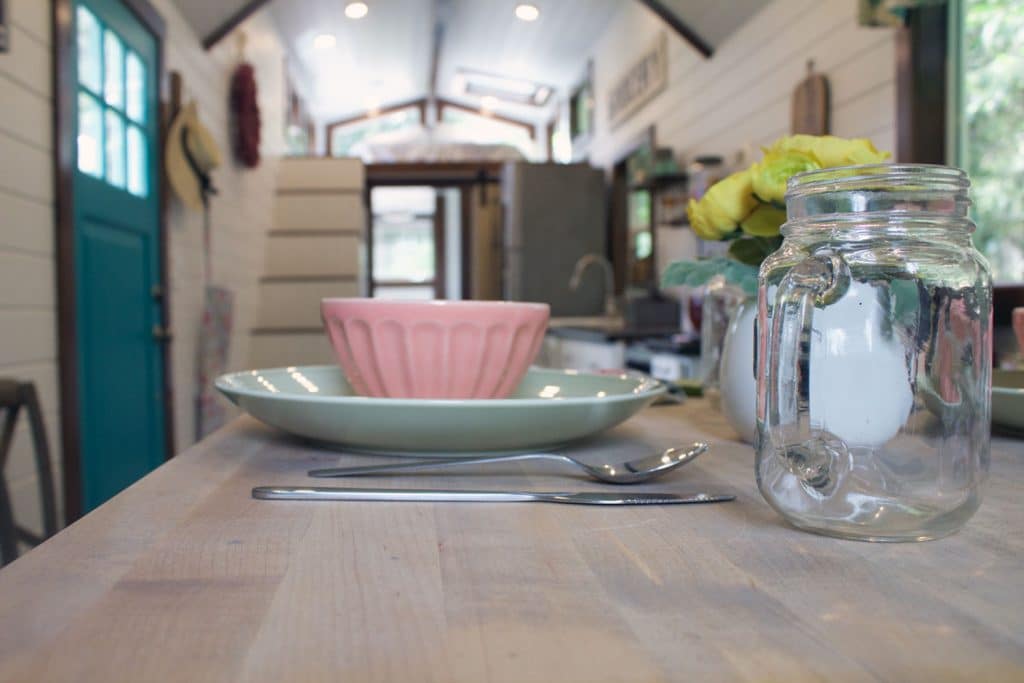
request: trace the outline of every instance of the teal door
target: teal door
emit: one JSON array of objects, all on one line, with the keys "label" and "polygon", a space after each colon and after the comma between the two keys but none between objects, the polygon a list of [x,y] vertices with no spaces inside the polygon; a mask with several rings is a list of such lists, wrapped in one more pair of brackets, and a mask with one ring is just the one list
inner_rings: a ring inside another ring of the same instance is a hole
[{"label": "teal door", "polygon": [[120,0],[75,0],[74,29],[77,43],[76,76],[76,169],[73,182],[74,233],[82,501],[83,513],[95,507],[159,465],[165,458],[164,384],[160,328],[162,306],[159,177],[156,165],[159,140],[157,70],[158,43]]}]

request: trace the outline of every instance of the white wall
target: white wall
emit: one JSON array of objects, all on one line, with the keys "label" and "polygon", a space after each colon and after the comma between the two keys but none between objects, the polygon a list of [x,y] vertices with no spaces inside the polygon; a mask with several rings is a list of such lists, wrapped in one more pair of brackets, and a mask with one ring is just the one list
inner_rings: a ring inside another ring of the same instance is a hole
[{"label": "white wall", "polygon": [[[52,119],[50,3],[37,0],[9,0],[7,5],[12,51],[0,55],[0,192],[0,376],[35,382],[39,392],[57,479],[60,480],[59,400],[57,375],[52,138]],[[5,471],[19,522],[37,531],[41,528],[30,436],[26,421],[21,420]]]},{"label": "white wall", "polygon": [[[261,165],[252,171],[236,165],[231,154],[228,96],[230,79],[237,62],[237,42],[232,34],[207,53],[171,0],[153,0],[167,23],[169,39],[165,47],[166,69],[182,72],[184,99],[196,98],[203,123],[210,129],[222,150],[224,164],[212,174],[219,193],[211,203],[213,283],[230,288],[235,294],[234,326],[228,362],[230,369],[244,369],[249,353],[249,328],[255,326],[258,313],[258,279],[263,271],[266,234],[270,228],[276,184],[277,159],[284,149],[284,48],[268,14],[258,11],[238,29],[246,34],[246,59],[255,66],[261,113]],[[177,449],[183,449],[195,441],[194,405],[196,390],[197,344],[203,300],[203,249],[202,214],[185,209],[177,200],[173,200],[168,215],[172,292],[171,320],[175,335],[172,361],[175,396],[175,432]]]},{"label": "white wall", "polygon": [[[0,376],[35,381],[40,393],[59,485],[60,479],[59,401],[57,375],[53,173],[52,162],[51,22],[50,3],[42,0],[7,0],[12,50],[0,56],[0,210]],[[257,170],[241,169],[230,160],[228,86],[237,55],[232,35],[210,52],[206,52],[171,0],[152,0],[168,25],[165,46],[166,69],[182,72],[186,96],[198,99],[200,115],[223,149],[225,164],[213,174],[220,193],[213,205],[215,281],[236,291],[235,333],[229,356],[231,369],[246,365],[249,326],[254,325],[258,292],[257,279],[261,273],[276,181],[276,158],[283,148],[284,93],[283,88],[284,49],[268,15],[258,12],[241,27],[248,35],[247,57],[256,67],[262,117],[263,163]],[[174,329],[173,380],[176,393],[174,430],[179,451],[193,443],[196,347],[202,299],[201,215],[185,211],[175,199],[168,217],[171,270],[172,322]],[[35,491],[36,483],[27,428],[21,426],[6,470],[18,519],[38,530],[40,517]]]},{"label": "white wall", "polygon": [[[816,69],[829,77],[832,96],[832,133],[848,137],[871,137],[881,149],[895,150],[895,32],[888,28],[862,28],[857,24],[854,0],[776,0],[756,14],[716,49],[712,59],[705,59],[638,2],[625,3],[595,47],[596,137],[591,150],[591,162],[605,167],[650,124],[656,125],[657,145],[670,147],[687,160],[701,154],[721,154],[731,162],[738,151],[745,151],[747,163],[760,155],[757,147],[789,133],[790,103],[793,89],[806,74],[806,61],[813,58]],[[609,89],[661,31],[667,31],[669,49],[668,88],[612,131],[606,117]]]}]

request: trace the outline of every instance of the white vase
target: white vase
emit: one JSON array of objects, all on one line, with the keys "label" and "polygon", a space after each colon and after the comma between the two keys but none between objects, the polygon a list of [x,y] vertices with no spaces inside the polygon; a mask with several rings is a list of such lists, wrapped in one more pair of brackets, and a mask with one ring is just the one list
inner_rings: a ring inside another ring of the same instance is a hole
[{"label": "white vase", "polygon": [[719,379],[720,409],[727,420],[744,442],[753,443],[756,430],[756,383],[754,365],[754,333],[757,304],[756,299],[750,298],[741,303],[734,314],[727,330],[723,346]]},{"label": "white vase", "polygon": [[[888,315],[870,284],[854,282],[840,300],[814,313],[810,349],[810,422],[812,427],[834,434],[849,446],[873,448],[883,445],[897,433],[912,409],[913,397],[908,362],[900,341],[886,337],[883,321]],[[751,297],[742,303],[731,320],[723,346],[720,375],[720,408],[728,422],[745,442],[753,443],[756,431],[756,384],[754,362],[754,335],[757,301]],[[838,357],[829,353],[829,349],[843,351]]]}]

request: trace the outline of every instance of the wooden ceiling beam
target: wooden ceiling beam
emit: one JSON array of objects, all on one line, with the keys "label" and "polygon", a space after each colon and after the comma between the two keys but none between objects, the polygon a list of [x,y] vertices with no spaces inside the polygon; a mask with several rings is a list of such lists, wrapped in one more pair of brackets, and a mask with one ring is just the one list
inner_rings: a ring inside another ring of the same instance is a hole
[{"label": "wooden ceiling beam", "polygon": [[202,44],[205,50],[209,50],[243,22],[250,16],[270,2],[270,0],[249,0],[215,29],[202,39]]},{"label": "wooden ceiling beam", "polygon": [[699,53],[706,58],[710,58],[713,53],[713,47],[699,35],[674,12],[670,9],[660,0],[638,0],[647,7],[664,21]]}]

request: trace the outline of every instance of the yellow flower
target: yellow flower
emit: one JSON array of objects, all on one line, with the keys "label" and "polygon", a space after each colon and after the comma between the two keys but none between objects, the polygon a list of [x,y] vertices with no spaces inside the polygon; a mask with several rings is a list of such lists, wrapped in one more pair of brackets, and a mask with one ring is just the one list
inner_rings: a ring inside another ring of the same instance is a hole
[{"label": "yellow flower", "polygon": [[691,201],[687,207],[691,225],[698,236],[708,240],[719,240],[736,230],[739,224],[757,206],[757,201],[753,194],[749,168],[729,176],[710,187],[699,202]]},{"label": "yellow flower", "polygon": [[706,240],[716,240],[720,239],[721,235],[711,227],[705,214],[703,205],[692,198],[688,201],[687,212],[691,227],[697,236]]},{"label": "yellow flower", "polygon": [[771,237],[779,234],[780,228],[786,219],[786,211],[769,204],[760,204],[741,224],[742,230],[748,234],[761,237]]},{"label": "yellow flower", "polygon": [[767,152],[761,162],[754,163],[750,169],[753,191],[759,199],[765,202],[783,202],[785,193],[787,180],[794,174],[821,168],[821,164],[813,154],[794,149],[790,150],[772,150]]},{"label": "yellow flower", "polygon": [[849,139],[831,136],[793,135],[781,138],[765,151],[767,155],[774,152],[796,151],[811,155],[817,159],[824,168],[852,165],[878,163],[885,161],[891,157],[891,153],[879,151],[868,138]]}]

